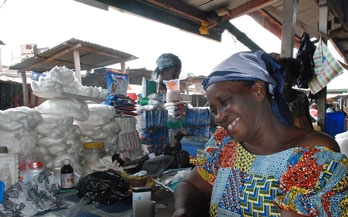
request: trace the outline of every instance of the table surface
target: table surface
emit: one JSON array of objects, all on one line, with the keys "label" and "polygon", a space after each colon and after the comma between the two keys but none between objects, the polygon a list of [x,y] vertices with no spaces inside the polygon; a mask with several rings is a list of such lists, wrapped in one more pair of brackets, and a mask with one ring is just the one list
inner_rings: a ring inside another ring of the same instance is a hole
[{"label": "table surface", "polygon": [[[95,204],[84,204],[83,201],[79,199],[75,192],[70,192],[66,193],[62,193],[57,196],[61,199],[67,204],[69,205],[67,209],[60,208],[41,212],[34,216],[54,216],[89,217],[107,217],[111,216],[126,217],[133,217],[132,204],[115,204],[111,205]],[[157,185],[152,192],[151,200],[156,201],[156,208],[155,217],[168,217],[172,215],[174,209],[173,202],[173,193]]]}]

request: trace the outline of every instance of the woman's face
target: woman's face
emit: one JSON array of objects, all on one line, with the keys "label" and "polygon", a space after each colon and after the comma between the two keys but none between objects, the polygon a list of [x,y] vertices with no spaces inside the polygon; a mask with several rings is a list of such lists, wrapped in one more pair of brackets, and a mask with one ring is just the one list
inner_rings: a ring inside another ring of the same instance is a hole
[{"label": "woman's face", "polygon": [[215,83],[209,86],[206,91],[206,95],[209,103],[212,114],[217,125],[221,126],[226,129],[230,136],[234,137],[239,142],[245,141],[252,136],[258,111],[259,105],[257,102],[255,95],[256,94],[253,87],[247,87],[246,83],[235,81],[224,81]]}]

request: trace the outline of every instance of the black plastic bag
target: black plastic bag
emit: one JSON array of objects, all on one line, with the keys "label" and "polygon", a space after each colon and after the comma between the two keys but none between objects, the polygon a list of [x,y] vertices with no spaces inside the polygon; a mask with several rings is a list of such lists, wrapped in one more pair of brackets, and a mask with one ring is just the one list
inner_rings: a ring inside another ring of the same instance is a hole
[{"label": "black plastic bag", "polygon": [[304,32],[301,38],[301,41],[299,49],[296,56],[296,59],[300,60],[302,65],[302,72],[301,70],[300,75],[297,79],[297,86],[300,88],[308,88],[308,84],[313,78],[315,74],[314,69],[314,65],[313,55],[315,51],[316,47],[311,41],[308,33]]},{"label": "black plastic bag", "polygon": [[77,194],[79,198],[86,198],[90,200],[90,202],[98,202],[104,204],[129,203],[131,202],[131,194],[129,190],[130,186],[127,180],[115,173],[104,171],[99,171],[90,174],[84,177],[76,186]]}]

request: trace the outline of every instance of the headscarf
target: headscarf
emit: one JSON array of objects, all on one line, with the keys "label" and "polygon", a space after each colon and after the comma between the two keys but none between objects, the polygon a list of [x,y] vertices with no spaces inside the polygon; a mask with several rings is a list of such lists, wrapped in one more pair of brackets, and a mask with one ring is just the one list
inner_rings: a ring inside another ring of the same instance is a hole
[{"label": "headscarf", "polygon": [[152,80],[156,80],[158,78],[160,70],[170,67],[177,65],[176,66],[181,69],[181,61],[178,56],[175,55],[171,53],[162,53],[164,54],[160,55],[156,61],[156,65],[157,65],[156,69],[152,72]]},{"label": "headscarf", "polygon": [[293,126],[293,119],[291,113],[283,95],[283,86],[285,79],[286,72],[278,62],[271,56],[263,51],[259,50],[253,52],[249,51],[236,53],[229,57],[214,68],[211,73],[202,83],[204,90],[206,90],[210,85],[214,83],[228,80],[231,81],[250,81],[263,80],[268,86],[268,90],[271,97],[271,102],[272,110],[280,121],[284,124],[289,126]]}]

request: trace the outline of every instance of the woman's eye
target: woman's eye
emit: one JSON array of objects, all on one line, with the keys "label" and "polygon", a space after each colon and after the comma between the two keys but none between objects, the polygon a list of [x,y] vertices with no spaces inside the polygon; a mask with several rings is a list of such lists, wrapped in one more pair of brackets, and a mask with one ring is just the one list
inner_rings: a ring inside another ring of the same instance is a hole
[{"label": "woman's eye", "polygon": [[222,106],[227,106],[227,105],[231,100],[232,97],[229,97],[229,98],[222,100],[221,103]]},{"label": "woman's eye", "polygon": [[215,108],[211,108],[210,110],[211,114],[216,115],[216,109]]}]

